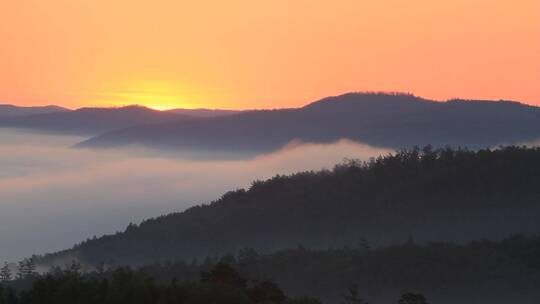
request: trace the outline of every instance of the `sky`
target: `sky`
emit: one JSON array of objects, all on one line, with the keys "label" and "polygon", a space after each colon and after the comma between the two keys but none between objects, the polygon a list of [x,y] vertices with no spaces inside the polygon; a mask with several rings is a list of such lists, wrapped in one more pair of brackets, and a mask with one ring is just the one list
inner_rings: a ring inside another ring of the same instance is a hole
[{"label": "sky", "polygon": [[353,91],[399,91],[439,100],[454,98],[509,99],[540,105],[540,0],[440,0],[330,0],[283,0],[263,1],[241,0],[214,1],[156,0],[1,0],[0,5],[0,103],[31,105],[56,104],[71,108],[86,106],[114,106],[140,104],[159,109],[199,107],[241,109],[297,107],[326,96]]}]

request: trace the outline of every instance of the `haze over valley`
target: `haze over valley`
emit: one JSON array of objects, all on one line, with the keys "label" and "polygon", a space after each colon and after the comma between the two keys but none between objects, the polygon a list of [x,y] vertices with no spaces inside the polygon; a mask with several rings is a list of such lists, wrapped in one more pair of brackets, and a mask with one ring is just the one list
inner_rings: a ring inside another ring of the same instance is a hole
[{"label": "haze over valley", "polygon": [[0,259],[13,261],[37,253],[43,253],[64,249],[83,239],[124,229],[128,222],[137,223],[144,219],[182,210],[193,205],[209,202],[229,190],[249,186],[253,180],[269,178],[276,174],[290,174],[298,171],[331,168],[345,157],[367,159],[389,151],[343,140],[333,144],[321,145],[294,143],[278,151],[253,158],[236,160],[211,159],[193,160],[193,154],[172,153],[144,148],[129,148],[109,150],[72,149],[73,145],[85,137],[52,135],[17,129],[0,129],[0,191],[2,195],[0,201],[0,226],[0,242],[4,244]]},{"label": "haze over valley", "polygon": [[390,0],[368,1],[346,0],[274,1],[222,0],[179,1],[82,0],[0,0],[0,304],[539,304],[540,296],[540,0],[491,1],[483,0]]}]

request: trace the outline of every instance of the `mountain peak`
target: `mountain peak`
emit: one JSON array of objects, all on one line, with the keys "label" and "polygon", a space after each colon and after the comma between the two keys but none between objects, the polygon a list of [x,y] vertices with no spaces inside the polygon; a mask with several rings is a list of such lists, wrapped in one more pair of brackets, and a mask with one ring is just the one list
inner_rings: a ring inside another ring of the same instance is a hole
[{"label": "mountain peak", "polygon": [[407,102],[415,101],[434,102],[434,101],[429,100],[421,98],[410,93],[396,92],[351,92],[343,94],[334,96],[327,97],[314,102],[303,107],[306,108],[334,105],[337,103],[343,104],[356,103],[384,103]]}]

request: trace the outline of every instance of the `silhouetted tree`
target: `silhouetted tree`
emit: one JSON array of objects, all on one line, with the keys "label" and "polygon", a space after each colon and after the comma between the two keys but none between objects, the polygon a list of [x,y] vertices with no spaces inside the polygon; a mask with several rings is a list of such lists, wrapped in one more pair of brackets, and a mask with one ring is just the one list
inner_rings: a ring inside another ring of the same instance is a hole
[{"label": "silhouetted tree", "polygon": [[6,262],[5,262],[3,267],[0,270],[0,282],[6,282],[11,280],[12,278],[12,273],[8,263]]},{"label": "silhouetted tree", "polygon": [[24,259],[18,263],[18,270],[17,277],[20,279],[26,279],[31,278],[38,274],[36,272],[36,267],[35,263],[34,258],[27,258],[25,259]]},{"label": "silhouetted tree", "polygon": [[320,300],[316,298],[306,297],[298,297],[300,298],[295,298],[289,299],[285,302],[288,304],[321,304],[321,302]]},{"label": "silhouetted tree", "polygon": [[428,304],[427,300],[426,300],[425,296],[419,293],[404,293],[398,301],[399,304]]},{"label": "silhouetted tree", "polygon": [[357,284],[350,286],[348,289],[348,293],[344,295],[343,294],[344,304],[368,304],[368,302],[363,299],[359,297],[359,288]]},{"label": "silhouetted tree", "polygon": [[247,280],[241,277],[237,271],[229,265],[225,263],[220,262],[215,265],[209,272],[203,272],[201,275],[201,281],[210,283],[226,285],[238,288],[246,288]]},{"label": "silhouetted tree", "polygon": [[263,281],[257,283],[252,287],[248,289],[248,293],[251,300],[255,303],[261,303],[270,304],[277,303],[275,304],[284,303],[286,297],[281,289],[277,285],[272,282],[268,281]]},{"label": "silhouetted tree", "polygon": [[75,260],[73,260],[71,264],[67,267],[66,268],[66,272],[67,272],[72,275],[78,276],[82,275],[82,265],[79,261]]}]

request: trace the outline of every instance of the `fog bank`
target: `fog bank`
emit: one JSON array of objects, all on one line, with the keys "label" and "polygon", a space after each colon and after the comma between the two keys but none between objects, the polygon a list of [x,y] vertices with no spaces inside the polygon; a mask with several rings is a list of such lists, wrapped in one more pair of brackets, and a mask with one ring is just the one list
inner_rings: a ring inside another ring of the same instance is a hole
[{"label": "fog bank", "polygon": [[269,178],[277,174],[290,174],[298,171],[331,168],[345,158],[367,159],[390,151],[344,140],[327,145],[292,143],[273,153],[243,160],[196,160],[183,158],[181,154],[167,153],[141,148],[110,150],[83,150],[69,148],[75,143],[81,141],[80,137],[37,134],[11,129],[0,129],[0,261],[14,261],[23,257],[67,248],[87,238],[122,230],[131,222],[139,222],[144,219],[171,212],[181,211],[196,204],[205,203],[217,198],[226,191],[249,186],[253,180]]}]

